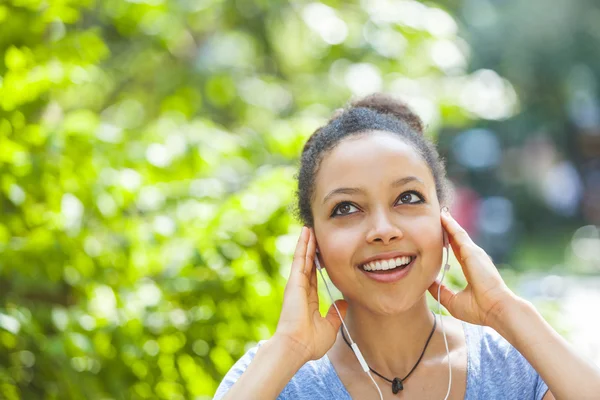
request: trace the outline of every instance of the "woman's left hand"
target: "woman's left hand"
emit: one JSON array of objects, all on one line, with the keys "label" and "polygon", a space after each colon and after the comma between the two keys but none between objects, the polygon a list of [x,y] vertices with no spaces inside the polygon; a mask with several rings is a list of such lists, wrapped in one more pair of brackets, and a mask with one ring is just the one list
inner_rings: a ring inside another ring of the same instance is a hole
[{"label": "woman's left hand", "polygon": [[444,285],[435,281],[428,289],[437,301],[438,287],[440,285],[440,303],[456,318],[474,324],[488,326],[494,326],[503,311],[520,299],[506,285],[492,261],[485,251],[473,242],[467,233],[447,211],[442,211],[441,216],[442,225],[448,234],[448,238],[453,251],[461,266],[467,281],[467,286],[461,291],[456,293]]}]

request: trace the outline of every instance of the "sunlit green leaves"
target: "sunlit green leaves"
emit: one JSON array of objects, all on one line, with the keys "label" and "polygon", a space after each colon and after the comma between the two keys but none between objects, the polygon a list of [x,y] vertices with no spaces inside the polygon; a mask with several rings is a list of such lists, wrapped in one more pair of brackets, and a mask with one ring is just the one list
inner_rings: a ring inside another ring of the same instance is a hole
[{"label": "sunlit green leaves", "polygon": [[[453,18],[442,10],[412,1],[400,2],[415,18],[397,12],[381,13],[369,2],[276,4],[247,1],[56,1],[50,2],[13,0],[0,6],[0,301],[0,398],[84,398],[145,399],[210,398],[223,374],[250,345],[272,334],[278,319],[285,282],[299,228],[292,216],[297,159],[308,136],[352,96],[380,89],[404,96],[425,118],[433,136],[442,120],[459,127],[482,115],[480,105],[461,101],[461,83],[470,81],[481,92],[481,74],[466,74],[469,46],[458,36]],[[499,102],[512,89],[496,75]]]}]

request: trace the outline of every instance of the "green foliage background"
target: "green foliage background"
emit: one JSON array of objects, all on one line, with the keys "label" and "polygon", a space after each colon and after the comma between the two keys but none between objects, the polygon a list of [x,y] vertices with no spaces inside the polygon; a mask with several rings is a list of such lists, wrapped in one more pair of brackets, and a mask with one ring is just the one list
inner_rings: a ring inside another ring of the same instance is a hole
[{"label": "green foliage background", "polygon": [[[476,124],[480,116],[465,108],[454,88],[474,78],[468,66],[469,45],[453,28],[455,10],[444,11],[434,4],[420,5],[421,12],[437,13],[449,29],[387,20],[367,3],[329,1],[326,6],[318,3],[236,0],[127,1],[123,0],[10,0],[0,5],[0,399],[160,399],[211,398],[222,376],[249,345],[272,334],[278,319],[283,290],[300,227],[291,214],[297,158],[307,137],[352,96],[374,89],[396,92],[399,83],[418,79],[430,92],[427,108],[434,110],[428,132],[435,140],[442,126],[453,131]],[[436,60],[429,48],[441,40],[460,50],[466,62],[448,66]],[[319,14],[338,24],[333,33],[315,19]],[[459,286],[463,279],[457,274],[450,279]],[[357,73],[372,85],[361,86]],[[504,81],[509,96],[513,86]]]}]

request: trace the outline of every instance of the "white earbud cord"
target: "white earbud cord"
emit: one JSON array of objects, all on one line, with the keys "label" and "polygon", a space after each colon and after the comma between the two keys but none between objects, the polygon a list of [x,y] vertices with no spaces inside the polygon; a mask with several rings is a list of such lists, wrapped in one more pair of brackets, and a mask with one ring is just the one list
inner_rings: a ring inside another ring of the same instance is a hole
[{"label": "white earbud cord", "polygon": [[[359,349],[357,345],[353,340],[348,329],[334,300],[330,290],[322,272],[321,266],[317,256],[315,256],[316,265],[324,283],[328,294],[337,313],[340,319],[351,344],[351,347],[361,366],[364,372],[366,372],[378,391],[380,400],[383,400],[383,395],[378,385],[371,374],[370,369]],[[447,400],[450,394],[452,377],[451,364],[449,350],[440,307],[440,290],[441,286],[438,286],[438,314],[440,317],[446,350],[448,358],[449,376],[449,381],[447,393],[444,400]],[[442,276],[440,283],[442,283],[446,272],[450,267],[448,263],[449,249],[446,247],[446,261],[444,265]]]},{"label": "white earbud cord", "polygon": [[449,262],[449,247],[446,247],[446,261],[444,264],[442,276],[438,286],[437,298],[438,300],[438,314],[440,318],[445,345],[446,350],[448,359],[449,377],[448,388],[447,393],[444,400],[448,400],[451,389],[452,377],[451,362],[448,344],[445,330],[442,316],[441,312],[440,297],[440,293],[441,285],[444,279],[446,271],[450,268]]},{"label": "white earbud cord", "polygon": [[381,391],[379,387],[373,377],[368,366],[357,345],[353,340],[351,336],[335,302],[325,279],[323,275],[321,267],[319,262],[318,257],[314,257],[319,271],[325,285],[326,289],[340,319],[348,337],[351,344],[352,349],[358,359],[360,364],[363,369],[368,375],[371,380],[375,386],[379,394],[380,400],[383,400],[383,396]]}]

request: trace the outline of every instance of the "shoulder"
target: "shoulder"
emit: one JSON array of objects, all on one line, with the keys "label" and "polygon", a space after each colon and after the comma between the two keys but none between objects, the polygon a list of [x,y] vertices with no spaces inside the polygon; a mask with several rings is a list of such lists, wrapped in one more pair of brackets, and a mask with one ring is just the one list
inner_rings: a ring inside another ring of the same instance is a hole
[{"label": "shoulder", "polygon": [[264,344],[267,340],[262,340],[248,349],[244,355],[239,359],[236,362],[229,370],[223,378],[219,385],[215,394],[212,400],[217,400],[221,399],[239,378],[247,368],[256,354],[260,346]]},{"label": "shoulder", "polygon": [[319,399],[323,400],[334,399],[351,399],[347,396],[347,392],[326,355],[320,359],[309,361],[301,367],[281,393],[280,400],[287,399]]},{"label": "shoulder", "polygon": [[[299,399],[338,399],[343,398],[344,390],[343,386],[326,355],[318,360],[313,360],[306,363],[302,366],[278,396],[278,400]],[[256,354],[260,346],[264,344],[267,340],[261,340],[247,351],[230,369],[225,376],[218,387],[213,400],[220,400],[239,378],[249,365]]]},{"label": "shoulder", "polygon": [[517,349],[492,328],[464,323],[468,356],[468,365],[467,398],[479,398],[494,399],[499,398],[542,399],[548,388],[537,372],[521,354]]}]

